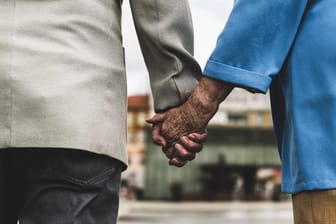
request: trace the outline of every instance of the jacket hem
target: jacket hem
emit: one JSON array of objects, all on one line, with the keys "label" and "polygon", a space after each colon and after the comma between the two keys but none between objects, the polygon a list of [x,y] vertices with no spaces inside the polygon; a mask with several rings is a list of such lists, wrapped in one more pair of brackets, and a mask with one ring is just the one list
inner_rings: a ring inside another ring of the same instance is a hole
[{"label": "jacket hem", "polygon": [[22,146],[18,145],[12,146],[14,145],[7,145],[3,146],[0,146],[0,150],[3,149],[41,149],[39,150],[47,149],[51,149],[60,150],[58,149],[65,150],[67,149],[72,150],[78,150],[85,151],[93,153],[107,156],[119,161],[122,166],[122,172],[126,169],[128,165],[127,161],[127,157],[126,155],[122,156],[120,155],[116,155],[119,153],[113,153],[113,151],[112,150],[100,149],[96,149],[83,147],[69,146],[52,146],[28,145]]}]

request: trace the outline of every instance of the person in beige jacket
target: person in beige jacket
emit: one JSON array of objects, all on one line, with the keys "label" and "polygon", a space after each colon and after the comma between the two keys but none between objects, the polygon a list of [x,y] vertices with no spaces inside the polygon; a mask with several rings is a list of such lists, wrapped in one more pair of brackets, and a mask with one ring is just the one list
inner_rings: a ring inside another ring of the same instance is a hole
[{"label": "person in beige jacket", "polygon": [[[126,168],[127,161],[125,148],[126,140],[126,83],[124,54],[121,31],[121,8],[122,0],[5,0],[0,2],[0,207],[0,223],[16,224],[19,219],[21,224],[110,223],[116,223],[118,204],[118,194],[121,171]],[[191,16],[187,0],[130,0],[133,17],[145,61],[149,72],[154,100],[155,112],[161,112],[182,104],[196,86],[202,72],[193,57],[193,37]]]}]

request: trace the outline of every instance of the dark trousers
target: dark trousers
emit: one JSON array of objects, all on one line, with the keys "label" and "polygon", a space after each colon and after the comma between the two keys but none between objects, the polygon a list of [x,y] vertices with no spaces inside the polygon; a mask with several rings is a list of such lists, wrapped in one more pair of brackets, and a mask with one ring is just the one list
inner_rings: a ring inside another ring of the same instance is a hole
[{"label": "dark trousers", "polygon": [[119,198],[120,178],[122,166],[118,161],[105,156],[78,150],[50,149],[0,149],[0,224],[17,224],[18,219],[23,224],[112,224],[116,223],[119,203]]}]

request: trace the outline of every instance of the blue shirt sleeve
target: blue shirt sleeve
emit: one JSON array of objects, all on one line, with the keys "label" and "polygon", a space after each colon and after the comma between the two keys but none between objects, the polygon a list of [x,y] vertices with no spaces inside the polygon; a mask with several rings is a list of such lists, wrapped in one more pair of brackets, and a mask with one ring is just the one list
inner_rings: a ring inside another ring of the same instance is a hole
[{"label": "blue shirt sleeve", "polygon": [[307,0],[236,0],[235,4],[227,23],[224,29],[218,39],[216,47],[207,63],[203,75],[213,78],[232,83],[243,88],[252,89],[257,92],[266,92],[270,85],[273,76],[278,74],[289,52],[297,33],[307,5]]}]

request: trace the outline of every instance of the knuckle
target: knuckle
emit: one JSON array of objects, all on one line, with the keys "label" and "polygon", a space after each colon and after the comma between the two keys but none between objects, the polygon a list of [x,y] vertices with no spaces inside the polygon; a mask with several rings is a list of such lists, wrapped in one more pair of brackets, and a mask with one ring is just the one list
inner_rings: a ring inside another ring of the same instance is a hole
[{"label": "knuckle", "polygon": [[176,163],[175,166],[180,167],[182,167],[186,164],[183,162],[178,162],[180,163]]},{"label": "knuckle", "polygon": [[179,151],[179,153],[180,157],[184,158],[189,156],[189,153],[184,150],[183,150]]},{"label": "knuckle", "polygon": [[190,154],[188,158],[188,161],[191,161],[195,159],[196,155],[194,154]]},{"label": "knuckle", "polygon": [[167,150],[165,153],[165,154],[168,158],[172,158],[174,155],[175,154],[174,151],[170,150]]},{"label": "knuckle", "polygon": [[153,141],[151,142],[156,143],[156,139],[153,135],[152,140]]},{"label": "knuckle", "polygon": [[194,152],[198,152],[201,151],[202,146],[198,145],[193,146],[195,147],[190,148],[190,151]]},{"label": "knuckle", "polygon": [[198,144],[194,142],[190,145],[191,150],[192,149],[198,150],[197,149],[199,148],[199,144]]},{"label": "knuckle", "polygon": [[187,161],[181,160],[180,158],[176,157],[172,159],[170,160],[172,161],[170,161],[172,165],[176,166],[177,167],[181,167],[185,165]]},{"label": "knuckle", "polygon": [[203,146],[201,145],[197,145],[197,147],[195,147],[195,151],[198,152],[200,152],[202,150]]},{"label": "knuckle", "polygon": [[173,158],[172,157],[172,155],[168,153],[165,153],[166,157],[169,159]]},{"label": "knuckle", "polygon": [[159,138],[155,136],[152,137],[152,142],[155,144],[159,145]]}]

